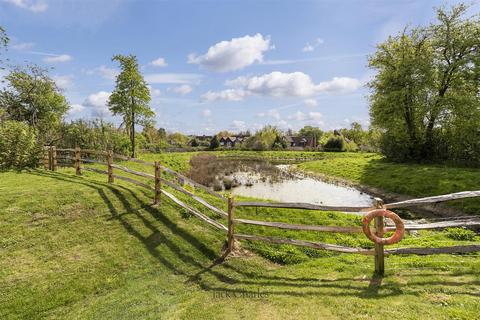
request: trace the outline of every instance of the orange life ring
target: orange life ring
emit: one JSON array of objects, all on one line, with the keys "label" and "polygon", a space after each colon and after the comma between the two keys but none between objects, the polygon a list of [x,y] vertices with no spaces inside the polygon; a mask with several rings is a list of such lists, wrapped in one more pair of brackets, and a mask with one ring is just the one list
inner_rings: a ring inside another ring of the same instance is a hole
[{"label": "orange life ring", "polygon": [[[373,242],[379,244],[390,245],[399,242],[403,237],[405,228],[403,222],[399,216],[393,212],[385,209],[376,209],[369,212],[364,216],[363,221],[363,226],[362,226],[364,234]],[[369,225],[372,219],[378,216],[382,216],[390,219],[394,221],[396,228],[395,233],[391,237],[387,238],[382,238],[372,233]]]}]

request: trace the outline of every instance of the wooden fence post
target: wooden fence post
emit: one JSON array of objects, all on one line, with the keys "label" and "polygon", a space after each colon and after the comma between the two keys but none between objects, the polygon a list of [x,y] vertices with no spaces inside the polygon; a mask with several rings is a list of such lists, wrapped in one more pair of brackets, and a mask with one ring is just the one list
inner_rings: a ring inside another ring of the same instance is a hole
[{"label": "wooden fence post", "polygon": [[75,165],[76,175],[81,175],[81,160],[80,162],[81,156],[81,151],[80,147],[76,146],[75,151]]},{"label": "wooden fence post", "polygon": [[161,179],[160,181],[161,173],[161,168],[160,163],[159,161],[155,161],[154,168],[155,166],[155,190],[154,205],[156,205],[160,204],[161,188]]},{"label": "wooden fence post", "polygon": [[234,217],[234,199],[232,195],[231,194],[228,198],[228,221],[227,246],[227,250],[226,252],[227,254],[233,251],[234,247],[234,225],[233,221]]},{"label": "wooden fence post", "polygon": [[112,150],[109,150],[107,154],[107,163],[108,169],[107,167],[108,175],[108,183],[114,183],[113,170],[112,164],[113,162],[113,154]]},{"label": "wooden fence post", "polygon": [[49,165],[48,168],[49,170],[53,170],[53,159],[52,148],[50,145],[48,148],[48,161]]},{"label": "wooden fence post", "polygon": [[[384,275],[384,245],[375,243],[375,272],[379,275]],[[379,237],[383,237],[384,233],[384,217],[378,215],[375,219],[375,234]],[[379,198],[375,198],[375,209],[379,209],[383,208],[384,203],[382,199]]]},{"label": "wooden fence post", "polygon": [[49,165],[50,167],[49,160],[49,149],[48,147],[44,147],[43,149],[44,165],[44,170],[47,171],[49,170]]},{"label": "wooden fence post", "polygon": [[52,161],[53,165],[52,170],[55,171],[57,170],[57,154],[56,147],[54,146],[52,146]]}]

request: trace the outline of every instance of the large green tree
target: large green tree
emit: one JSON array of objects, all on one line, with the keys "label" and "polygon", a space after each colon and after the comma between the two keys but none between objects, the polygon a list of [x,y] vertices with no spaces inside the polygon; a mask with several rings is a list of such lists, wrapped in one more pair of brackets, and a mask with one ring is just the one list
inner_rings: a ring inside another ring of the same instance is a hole
[{"label": "large green tree", "polygon": [[0,106],[2,117],[12,120],[20,121],[26,123],[38,131],[44,143],[51,144],[55,138],[54,131],[60,124],[69,107],[66,99],[55,83],[49,76],[46,70],[33,64],[25,67],[16,67],[5,77],[6,87],[0,91]]},{"label": "large green tree", "polygon": [[[370,84],[372,90],[370,110],[373,125],[384,131],[382,149],[387,156],[400,160],[419,159],[435,159],[446,158],[465,161],[469,156],[461,152],[453,143],[461,136],[468,149],[474,150],[478,142],[478,130],[470,127],[476,122],[480,121],[479,84],[480,24],[478,17],[465,17],[467,6],[460,4],[448,10],[442,8],[437,10],[437,21],[428,26],[406,30],[378,45],[376,53],[369,58],[369,66],[376,70],[377,74]],[[480,161],[480,149],[477,156]]]},{"label": "large green tree", "polygon": [[299,135],[302,136],[308,137],[313,139],[314,144],[313,147],[317,147],[318,143],[318,142],[321,138],[323,134],[323,132],[320,128],[312,126],[304,126],[303,128],[299,130]]},{"label": "large green tree", "polygon": [[120,64],[121,71],[116,80],[116,86],[109,98],[108,105],[111,112],[115,115],[121,115],[123,118],[123,123],[129,135],[131,144],[131,157],[134,158],[136,154],[135,145],[135,124],[146,125],[151,124],[155,113],[149,108],[149,103],[151,99],[150,92],[146,82],[139,70],[139,66],[136,57],[132,55],[115,55],[112,59]]}]

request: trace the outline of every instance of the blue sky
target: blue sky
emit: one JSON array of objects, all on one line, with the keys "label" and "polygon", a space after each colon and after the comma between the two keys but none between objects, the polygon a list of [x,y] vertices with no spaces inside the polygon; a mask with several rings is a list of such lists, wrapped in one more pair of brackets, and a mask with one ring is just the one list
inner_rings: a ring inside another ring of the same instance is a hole
[{"label": "blue sky", "polygon": [[[347,126],[351,121],[357,121],[368,127],[368,91],[364,84],[374,75],[367,67],[367,55],[375,50],[376,44],[401,30],[408,24],[413,26],[426,24],[434,19],[434,7],[454,3],[442,1],[142,1],[108,1],[0,0],[0,25],[4,27],[12,40],[7,55],[13,63],[33,62],[52,69],[50,73],[64,91],[72,107],[66,119],[101,117],[119,123],[119,119],[112,117],[104,104],[113,88],[117,67],[110,59],[116,53],[137,55],[143,74],[151,86],[152,98],[151,105],[156,114],[156,125],[171,131],[181,131],[185,133],[208,134],[225,129],[235,131],[249,129],[254,130],[266,124],[276,125],[283,129],[298,129],[306,125],[316,125],[326,130]],[[470,8],[470,12],[478,12],[478,2]]]}]

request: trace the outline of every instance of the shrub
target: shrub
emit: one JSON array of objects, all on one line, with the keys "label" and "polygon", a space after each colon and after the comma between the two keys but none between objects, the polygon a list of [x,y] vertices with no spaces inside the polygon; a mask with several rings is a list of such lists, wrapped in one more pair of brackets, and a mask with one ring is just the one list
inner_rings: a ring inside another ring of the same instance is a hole
[{"label": "shrub", "polygon": [[35,130],[31,127],[24,123],[16,121],[6,121],[0,124],[0,168],[5,169],[11,168],[20,169],[30,167],[32,168],[37,166],[41,153],[41,148],[37,143]]},{"label": "shrub", "polygon": [[222,184],[218,181],[216,180],[213,185],[213,190],[217,192],[222,191],[223,189]]},{"label": "shrub", "polygon": [[332,151],[336,152],[345,151],[345,144],[344,139],[340,136],[331,136],[324,145],[324,150],[327,151]]},{"label": "shrub", "polygon": [[224,178],[223,181],[223,183],[225,190],[230,190],[232,188],[233,184],[233,180],[230,178]]},{"label": "shrub", "polygon": [[474,241],[476,236],[475,232],[471,230],[460,228],[450,228],[445,231],[447,232],[446,236],[454,240],[461,241]]}]

